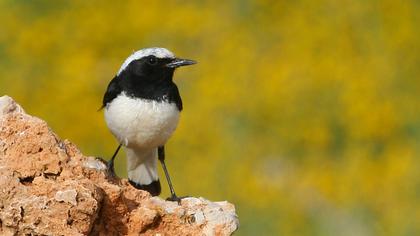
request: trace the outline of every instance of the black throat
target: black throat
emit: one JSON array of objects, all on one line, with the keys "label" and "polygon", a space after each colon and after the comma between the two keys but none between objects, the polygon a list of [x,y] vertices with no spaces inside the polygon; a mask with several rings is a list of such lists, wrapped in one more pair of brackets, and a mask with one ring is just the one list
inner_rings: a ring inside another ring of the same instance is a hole
[{"label": "black throat", "polygon": [[128,68],[113,78],[108,87],[103,99],[103,107],[104,107],[120,94],[124,93],[128,96],[134,98],[139,98],[153,101],[175,103],[177,107],[181,112],[182,108],[182,101],[177,86],[172,80],[172,78],[175,70],[167,68],[162,68],[158,71],[143,71],[140,73],[133,73],[132,69]]}]

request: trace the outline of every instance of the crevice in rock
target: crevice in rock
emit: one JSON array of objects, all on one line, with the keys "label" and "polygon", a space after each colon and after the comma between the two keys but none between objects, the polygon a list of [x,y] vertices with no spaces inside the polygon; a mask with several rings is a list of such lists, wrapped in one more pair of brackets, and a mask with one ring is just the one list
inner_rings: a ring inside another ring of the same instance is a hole
[{"label": "crevice in rock", "polygon": [[90,229],[90,230],[87,235],[98,235],[101,230],[101,226],[103,215],[103,208],[104,208],[103,204],[104,200],[102,198],[102,201],[100,203],[100,207],[95,218],[93,220],[92,225]]},{"label": "crevice in rock", "polygon": [[24,185],[29,185],[33,182],[34,178],[34,176],[30,176],[26,177],[19,177],[20,184],[21,183]]},{"label": "crevice in rock", "polygon": [[154,221],[150,224],[145,226],[140,232],[140,234],[146,233],[148,230],[152,230],[158,228],[158,227],[161,223],[162,222],[162,218],[161,215],[157,215],[153,220]]},{"label": "crevice in rock", "polygon": [[[46,179],[50,179],[55,180],[60,176],[63,168],[60,165],[59,170],[57,173],[46,172],[45,168],[46,169],[44,166],[44,172],[43,170],[42,174]],[[59,164],[61,164],[60,161]]]},{"label": "crevice in rock", "polygon": [[54,173],[45,173],[44,171],[43,176],[47,179],[56,180],[57,178],[60,174],[60,172],[56,174]]},{"label": "crevice in rock", "polygon": [[23,207],[21,205],[20,210],[21,221],[23,219],[24,215],[25,212]]},{"label": "crevice in rock", "polygon": [[72,217],[71,218],[70,210],[68,210],[67,213],[68,217],[66,221],[67,225],[71,226],[73,222],[74,221]]}]

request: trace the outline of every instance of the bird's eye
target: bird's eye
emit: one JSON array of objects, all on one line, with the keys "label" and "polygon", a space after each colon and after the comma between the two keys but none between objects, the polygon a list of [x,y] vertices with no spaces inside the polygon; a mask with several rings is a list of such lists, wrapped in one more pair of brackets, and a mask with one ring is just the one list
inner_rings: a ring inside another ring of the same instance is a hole
[{"label": "bird's eye", "polygon": [[152,56],[148,58],[147,61],[149,65],[156,65],[157,63],[157,58],[153,56]]}]

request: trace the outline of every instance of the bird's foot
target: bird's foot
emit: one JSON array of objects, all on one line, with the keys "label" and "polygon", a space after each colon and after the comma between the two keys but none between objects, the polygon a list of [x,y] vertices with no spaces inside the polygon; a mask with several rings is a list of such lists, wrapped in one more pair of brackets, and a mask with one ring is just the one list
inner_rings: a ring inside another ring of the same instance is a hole
[{"label": "bird's foot", "polygon": [[165,200],[170,201],[175,201],[179,204],[177,205],[181,205],[181,201],[182,199],[190,197],[191,196],[185,196],[179,197],[175,195],[172,195]]},{"label": "bird's foot", "polygon": [[107,162],[107,167],[108,173],[110,177],[116,177],[114,166],[114,162],[111,160]]}]

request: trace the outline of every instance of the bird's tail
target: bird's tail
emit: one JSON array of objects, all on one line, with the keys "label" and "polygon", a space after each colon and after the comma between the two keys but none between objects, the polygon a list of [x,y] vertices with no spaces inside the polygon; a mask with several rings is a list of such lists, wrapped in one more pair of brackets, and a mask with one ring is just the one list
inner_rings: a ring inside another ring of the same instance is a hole
[{"label": "bird's tail", "polygon": [[141,189],[149,192],[153,196],[158,196],[161,192],[161,187],[157,171],[157,149],[147,150],[137,150],[129,148],[126,148],[128,177],[130,184],[131,184],[138,189]]}]

